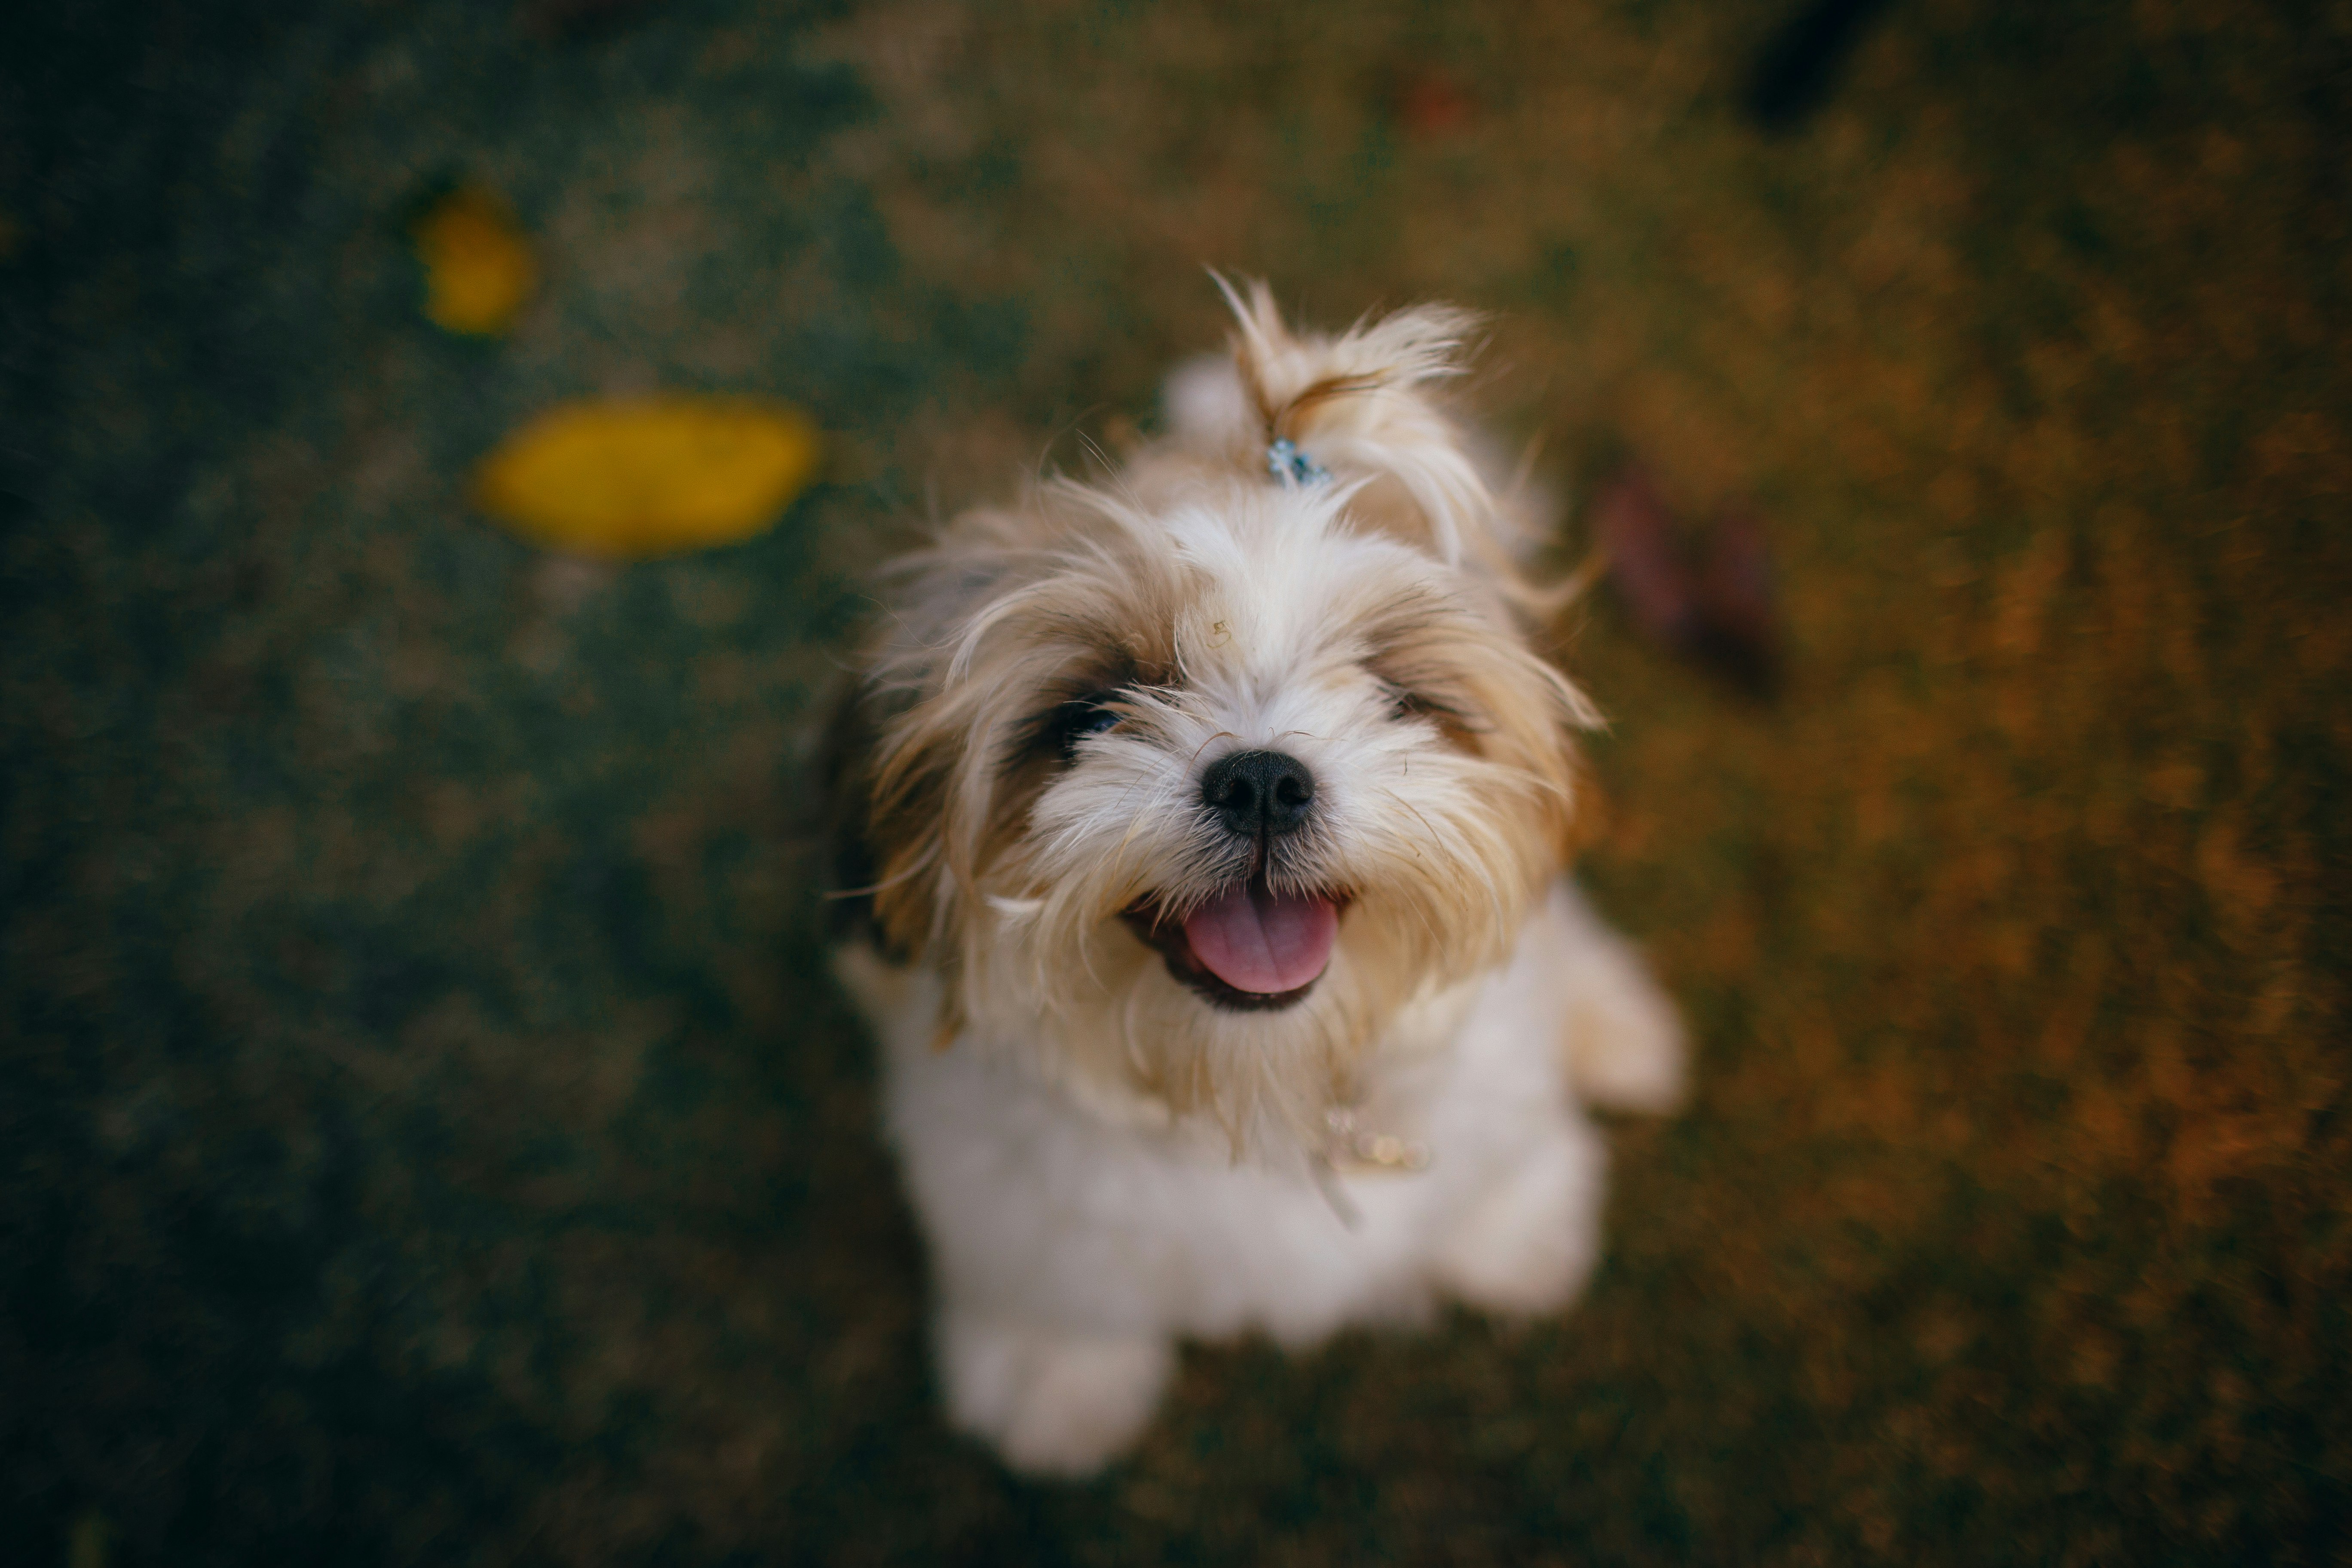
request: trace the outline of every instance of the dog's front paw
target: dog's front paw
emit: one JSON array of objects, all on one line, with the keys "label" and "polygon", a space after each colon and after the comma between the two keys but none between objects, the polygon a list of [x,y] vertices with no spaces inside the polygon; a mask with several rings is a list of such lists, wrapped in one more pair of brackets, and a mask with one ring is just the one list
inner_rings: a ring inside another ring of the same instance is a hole
[{"label": "dog's front paw", "polygon": [[1078,1336],[1049,1330],[1003,1324],[950,1311],[940,1324],[940,1352],[949,1414],[955,1426],[992,1444],[1010,1468],[1036,1475],[1073,1479],[1089,1475],[1129,1447],[1149,1422],[1174,1363],[1172,1349],[1165,1339]]}]

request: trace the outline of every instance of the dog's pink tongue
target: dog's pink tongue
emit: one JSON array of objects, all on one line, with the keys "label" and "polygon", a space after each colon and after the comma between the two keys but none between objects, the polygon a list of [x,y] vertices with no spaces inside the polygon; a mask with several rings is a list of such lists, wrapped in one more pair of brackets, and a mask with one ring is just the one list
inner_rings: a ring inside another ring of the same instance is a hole
[{"label": "dog's pink tongue", "polygon": [[1316,979],[1327,966],[1338,926],[1338,910],[1328,899],[1283,895],[1239,885],[1194,911],[1183,923],[1194,957],[1224,983],[1243,992],[1272,994],[1294,990]]}]

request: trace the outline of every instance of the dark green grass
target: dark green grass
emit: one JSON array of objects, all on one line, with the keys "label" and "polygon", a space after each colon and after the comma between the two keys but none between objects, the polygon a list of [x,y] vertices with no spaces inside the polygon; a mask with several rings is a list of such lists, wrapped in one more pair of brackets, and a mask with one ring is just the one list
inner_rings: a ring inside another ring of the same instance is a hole
[{"label": "dark green grass", "polygon": [[[483,1562],[1324,1563],[2335,1562],[2352,1508],[2345,1090],[2347,441],[2344,27],[2315,9],[1889,7],[1806,124],[1766,139],[1739,108],[1773,6],[824,7],[682,0],[550,44],[491,5],[52,5],[0,32],[0,1488],[10,1557],[50,1563]],[[1752,496],[1772,520],[1789,629],[1788,690],[1759,710],[1635,642],[1603,604],[1561,625],[1563,657],[1605,706],[1590,880],[1683,997],[1701,1044],[1697,1097],[1678,1121],[1621,1125],[1608,1262],[1574,1315],[1515,1330],[1456,1316],[1425,1337],[1352,1336],[1300,1359],[1253,1344],[1198,1349],[1139,1455],[1087,1488],[1024,1488],[939,1426],[924,1357],[921,1258],[877,1139],[868,1051],[824,973],[804,782],[817,720],[862,614],[859,575],[921,521],[1148,410],[1160,370],[1220,331],[1202,263],[1265,274],[1322,321],[1431,294],[1500,312],[1477,394],[1511,436],[1543,436],[1570,489],[1632,452],[1694,513]],[[511,426],[558,396],[656,386],[761,391],[809,407],[833,436],[829,479],[752,544],[622,571],[551,563],[467,510],[466,471]],[[465,344],[426,325],[401,224],[421,195],[462,178],[501,190],[539,246],[544,289],[509,340]],[[1433,74],[1466,107],[1441,122],[1410,109]]]}]

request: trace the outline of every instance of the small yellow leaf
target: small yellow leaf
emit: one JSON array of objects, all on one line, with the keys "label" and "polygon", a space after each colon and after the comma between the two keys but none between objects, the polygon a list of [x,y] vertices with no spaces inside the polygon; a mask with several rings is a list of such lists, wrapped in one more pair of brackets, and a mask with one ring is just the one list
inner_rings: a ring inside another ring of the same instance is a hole
[{"label": "small yellow leaf", "polygon": [[427,276],[426,316],[436,324],[452,332],[481,336],[502,335],[535,286],[538,268],[530,247],[499,198],[480,189],[460,189],[434,205],[411,226],[412,240]]},{"label": "small yellow leaf", "polygon": [[820,441],[813,426],[794,409],[751,399],[674,395],[629,401],[571,403],[550,409],[508,437],[477,470],[477,503],[526,539],[550,548],[604,558],[646,558],[738,542],[766,531],[815,473]]}]

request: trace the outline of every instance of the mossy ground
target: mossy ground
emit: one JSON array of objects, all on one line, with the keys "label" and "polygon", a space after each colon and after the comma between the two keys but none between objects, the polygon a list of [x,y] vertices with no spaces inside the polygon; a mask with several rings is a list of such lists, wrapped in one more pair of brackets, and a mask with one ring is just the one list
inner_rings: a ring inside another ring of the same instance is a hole
[{"label": "mossy ground", "polygon": [[[0,26],[0,1492],[12,1558],[116,1562],[2290,1563],[2341,1560],[2352,1503],[2345,954],[2351,946],[2352,371],[2351,28],[2340,5],[1907,4],[1886,11],[1811,122],[1767,138],[1738,114],[1742,73],[1780,11],[1758,0],[1266,6],[671,0],[552,44],[483,3],[123,3],[24,8]],[[1609,1261],[1574,1315],[1512,1332],[1473,1319],[1287,1359],[1255,1344],[1197,1351],[1141,1453],[1088,1488],[1027,1489],[940,1428],[926,1378],[920,1257],[877,1141],[868,1051],[823,970],[801,798],[813,730],[862,608],[858,575],[915,521],[1148,410],[1160,369],[1221,331],[1202,263],[1264,274],[1316,320],[1435,294],[1496,313],[1480,396],[1575,489],[1632,452],[1693,512],[1752,497],[1770,520],[1785,592],[1788,689],[1758,708],[1642,646],[1603,603],[1562,626],[1563,656],[1612,715],[1590,880],[1685,1000],[1700,1041],[1696,1102],[1677,1121],[1622,1126]],[[832,479],[757,542],[614,571],[541,557],[467,510],[464,475],[499,436],[559,395],[662,387],[757,392],[800,403],[834,434]],[[456,179],[501,191],[540,245],[544,289],[505,342],[460,342],[425,322],[404,221]]]}]

